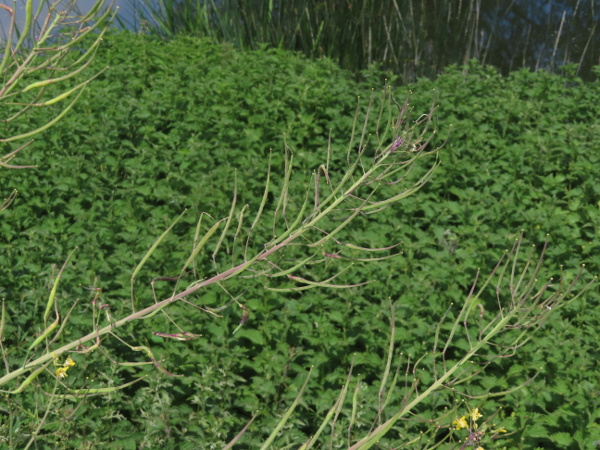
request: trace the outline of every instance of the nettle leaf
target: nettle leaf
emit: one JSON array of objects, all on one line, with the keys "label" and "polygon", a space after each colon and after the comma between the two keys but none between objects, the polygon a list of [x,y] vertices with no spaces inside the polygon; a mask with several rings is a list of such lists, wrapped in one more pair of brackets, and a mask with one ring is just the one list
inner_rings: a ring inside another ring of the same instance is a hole
[{"label": "nettle leaf", "polygon": [[242,328],[235,334],[239,338],[245,338],[249,340],[254,344],[259,345],[264,345],[265,341],[263,333],[259,330],[246,328]]},{"label": "nettle leaf", "polygon": [[566,432],[560,432],[552,434],[549,437],[552,442],[558,445],[558,446],[562,448],[566,448],[573,443],[573,438],[571,434]]},{"label": "nettle leaf", "polygon": [[548,437],[549,434],[547,429],[544,425],[534,423],[534,424],[530,425],[526,427],[526,434],[527,436],[536,437]]}]

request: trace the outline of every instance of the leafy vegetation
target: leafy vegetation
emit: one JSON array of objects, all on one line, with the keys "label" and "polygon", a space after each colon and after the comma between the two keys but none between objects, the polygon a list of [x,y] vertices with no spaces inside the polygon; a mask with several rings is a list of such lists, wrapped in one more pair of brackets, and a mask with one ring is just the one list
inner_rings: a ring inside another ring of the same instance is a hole
[{"label": "leafy vegetation", "polygon": [[[228,308],[214,316],[174,303],[169,318],[200,339],[167,342],[154,332],[174,333],[173,324],[161,318],[125,329],[122,335],[151,348],[162,368],[180,376],[173,378],[154,368],[110,365],[148,359],[120,341],[104,342],[98,352],[72,356],[77,365],[68,369],[68,387],[119,386],[145,374],[141,382],[84,401],[64,399],[54,410],[38,440],[47,444],[86,448],[106,445],[136,447],[222,448],[260,411],[238,444],[242,448],[256,448],[272,432],[299,393],[309,366],[315,366],[299,404],[272,447],[298,446],[314,434],[337,398],[351,368],[360,377],[347,386],[357,402],[344,404],[338,425],[325,431],[340,447],[367,435],[374,422],[385,423],[404,399],[395,397],[379,418],[379,388],[390,342],[390,322],[394,324],[394,358],[403,377],[409,355],[411,365],[436,344],[436,323],[443,335],[454,330],[463,304],[478,273],[488,274],[523,229],[527,240],[541,247],[551,232],[540,280],[561,275],[574,280],[583,261],[591,274],[599,273],[600,190],[597,186],[600,91],[599,82],[583,83],[568,66],[563,76],[519,71],[504,79],[493,69],[472,63],[464,67],[450,67],[435,81],[424,80],[394,90],[398,100],[413,92],[410,102],[417,114],[430,112],[434,89],[438,106],[433,125],[438,132],[430,144],[433,149],[451,137],[440,153],[441,165],[427,184],[398,207],[358,220],[338,239],[364,247],[383,248],[400,241],[401,255],[372,264],[356,262],[335,281],[340,284],[374,280],[378,282],[346,290],[270,291],[249,279],[230,280],[225,288],[249,310],[250,317],[236,334],[244,309]],[[108,305],[116,318],[131,310],[131,273],[159,236],[186,207],[188,211],[154,252],[134,281],[136,306],[171,296],[174,282],[156,277],[177,277],[190,252],[198,219],[203,212],[227,218],[236,179],[239,205],[260,205],[270,156],[273,169],[284,167],[286,150],[294,155],[295,176],[289,181],[292,211],[301,206],[307,180],[333,149],[332,165],[345,161],[357,98],[361,94],[362,120],[371,89],[384,84],[383,75],[375,70],[365,74],[371,84],[359,84],[327,58],[314,62],[277,49],[236,52],[232,47],[183,36],[165,43],[145,36],[122,33],[108,36],[96,55],[95,68],[111,65],[80,98],[70,113],[19,156],[40,167],[34,172],[0,172],[0,188],[15,187],[21,194],[2,215],[0,267],[9,268],[0,280],[0,297],[7,299],[3,347],[25,350],[36,324],[59,267],[76,246],[77,251],[62,273],[56,297],[63,303],[78,299],[61,339],[68,343],[90,329],[94,301]],[[415,409],[411,419],[396,423],[380,445],[399,445],[427,430],[422,447],[442,441],[447,448],[458,448],[461,429],[452,431],[454,419],[477,407],[491,429],[507,429],[494,444],[499,448],[582,447],[600,439],[597,379],[597,288],[555,310],[549,303],[550,320],[510,358],[493,358],[482,372],[454,390],[437,391]],[[37,412],[45,403],[43,395],[25,390],[19,401],[8,397],[8,407]],[[321,280],[340,271],[339,261],[332,257],[319,268],[306,264],[302,277]],[[216,286],[193,298],[200,306],[219,307],[231,299]],[[495,316],[496,298],[493,289],[482,292],[480,312],[487,321]],[[48,121],[47,113],[41,109],[10,129],[14,134]],[[464,335],[444,355],[450,362],[470,347]],[[31,423],[1,423],[16,430],[28,441]],[[267,237],[274,235],[272,219],[252,232]],[[431,370],[417,374],[419,389],[434,380]],[[200,274],[211,271],[210,257],[190,269]],[[272,169],[272,186],[282,186],[284,171]],[[341,254],[350,260],[364,254],[349,248]],[[414,167],[415,181],[431,167],[426,165]],[[334,255],[339,249],[331,243],[322,252]],[[276,190],[267,202],[276,206]],[[494,344],[512,345],[502,337]],[[285,282],[268,287],[288,288]]]}]

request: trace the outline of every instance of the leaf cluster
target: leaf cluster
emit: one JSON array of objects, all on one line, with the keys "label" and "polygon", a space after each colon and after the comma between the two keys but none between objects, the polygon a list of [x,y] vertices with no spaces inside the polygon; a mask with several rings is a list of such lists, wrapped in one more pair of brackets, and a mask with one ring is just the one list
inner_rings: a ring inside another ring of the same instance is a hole
[{"label": "leaf cluster", "polygon": [[[432,348],[434,327],[452,302],[462,304],[479,267],[491,269],[517,229],[524,229],[532,242],[543,243],[547,231],[552,232],[546,265],[576,269],[582,260],[595,274],[600,266],[596,239],[599,225],[598,154],[600,86],[571,77],[521,71],[504,78],[494,70],[474,64],[449,70],[434,82],[423,80],[411,86],[414,111],[429,112],[433,87],[440,103],[436,129],[454,129],[432,181],[399,208],[358,222],[341,237],[359,246],[379,248],[401,241],[404,256],[348,269],[345,281],[379,280],[361,289],[278,294],[236,279],[227,289],[243,295],[251,316],[239,333],[231,336],[243,313],[230,308],[217,320],[175,305],[170,316],[203,337],[193,341],[164,344],[152,331],[172,332],[165,321],[125,331],[138,341],[151,347],[169,370],[184,377],[171,379],[149,368],[145,381],[107,397],[86,399],[76,428],[63,416],[59,435],[75,445],[109,443],[126,437],[148,446],[208,443],[220,449],[260,410],[242,445],[251,448],[268,436],[301,387],[307,366],[315,368],[297,413],[286,426],[277,448],[307,440],[335,401],[355,352],[355,373],[361,373],[355,438],[369,429],[377,412],[378,379],[385,364],[389,321],[385,306],[388,296],[396,303],[396,348],[415,359]],[[89,331],[92,296],[82,286],[103,288],[101,301],[110,304],[115,315],[130,308],[130,274],[155,239],[185,207],[190,210],[156,251],[136,280],[136,297],[143,302],[152,302],[151,280],[157,276],[176,276],[189,253],[196,219],[204,210],[220,218],[227,214],[236,170],[240,203],[260,204],[270,149],[274,167],[283,165],[285,144],[292,150],[299,176],[289,187],[301,193],[313,170],[326,159],[329,134],[332,148],[345,154],[358,94],[366,95],[372,87],[359,84],[327,59],[314,62],[279,50],[234,51],[231,47],[183,37],[164,43],[144,36],[124,33],[108,36],[95,59],[99,67],[110,64],[64,119],[33,145],[26,158],[41,167],[34,173],[0,172],[0,185],[16,186],[21,194],[2,216],[0,266],[8,269],[0,281],[0,297],[6,298],[11,327],[5,333],[5,345],[26,346],[57,269],[75,245],[79,247],[72,264],[62,275],[57,301],[81,298],[64,339]],[[598,293],[592,292],[561,310],[562,322],[549,322],[546,331],[508,362],[496,362],[468,386],[473,395],[502,391],[518,385],[544,365],[539,377],[506,400],[488,399],[484,408],[504,407],[501,420],[525,436],[531,449],[550,440],[563,443],[566,431],[583,442],[593,438],[598,419],[590,413],[586,425],[558,418],[597,409],[593,380],[598,376],[592,333],[599,319],[592,308]],[[136,373],[127,368],[114,371],[105,359],[91,355],[79,359],[69,381],[75,386],[89,377],[110,386],[129,382]],[[436,395],[417,412],[422,420],[431,420],[453,402],[446,396]],[[221,290],[211,288],[196,299],[206,305],[220,306],[228,300]],[[105,350],[118,361],[140,359],[132,349],[115,344]],[[305,268],[306,278],[319,278],[340,268],[333,260],[325,269]],[[407,435],[422,430],[423,421],[407,421],[394,429]],[[155,284],[159,298],[172,294],[172,285],[165,281]],[[491,311],[495,296],[482,297],[485,311]],[[210,260],[195,267],[200,272],[211,268]],[[272,234],[271,222],[256,233]],[[347,439],[341,425],[334,439]],[[505,441],[517,445],[519,433]],[[344,256],[359,258],[353,249]],[[369,77],[383,81],[380,72]]]}]

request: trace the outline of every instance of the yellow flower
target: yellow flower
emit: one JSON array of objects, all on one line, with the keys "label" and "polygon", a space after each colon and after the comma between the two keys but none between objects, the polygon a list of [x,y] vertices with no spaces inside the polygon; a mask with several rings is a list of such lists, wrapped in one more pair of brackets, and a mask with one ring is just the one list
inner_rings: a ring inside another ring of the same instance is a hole
[{"label": "yellow flower", "polygon": [[63,366],[66,367],[71,367],[76,365],[75,361],[72,358],[68,357]]},{"label": "yellow flower", "polygon": [[466,418],[468,416],[464,416],[459,419],[454,420],[452,423],[456,430],[461,430],[459,429],[465,428],[465,429],[469,428]]},{"label": "yellow flower", "polygon": [[59,367],[56,371],[56,376],[61,379],[64,378],[68,377],[67,371],[68,369],[68,367]]},{"label": "yellow flower", "polygon": [[470,413],[471,418],[473,421],[477,421],[478,419],[482,417],[482,415],[479,411],[478,408],[474,408]]},{"label": "yellow flower", "polygon": [[475,449],[477,450],[484,450],[484,448],[480,446]]}]

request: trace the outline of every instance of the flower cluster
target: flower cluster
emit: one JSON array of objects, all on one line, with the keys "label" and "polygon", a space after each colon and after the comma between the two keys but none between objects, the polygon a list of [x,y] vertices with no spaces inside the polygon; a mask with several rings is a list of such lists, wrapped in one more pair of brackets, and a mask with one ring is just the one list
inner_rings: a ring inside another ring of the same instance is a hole
[{"label": "flower cluster", "polygon": [[[478,408],[475,408],[470,410],[468,414],[454,420],[452,424],[455,430],[468,429],[469,431],[469,435],[466,439],[464,445],[460,448],[463,449],[466,447],[475,447],[475,450],[485,450],[480,444],[485,434],[485,427],[480,428],[477,422],[482,416]],[[492,438],[498,434],[502,433],[506,433],[506,429],[501,427],[491,431],[492,435]]]},{"label": "flower cluster", "polygon": [[57,366],[56,372],[56,376],[60,379],[64,379],[64,378],[68,377],[68,375],[67,371],[72,367],[76,365],[75,361],[72,358],[68,357],[65,362],[61,364],[57,362],[58,357],[54,354],[54,362],[55,366]]}]

